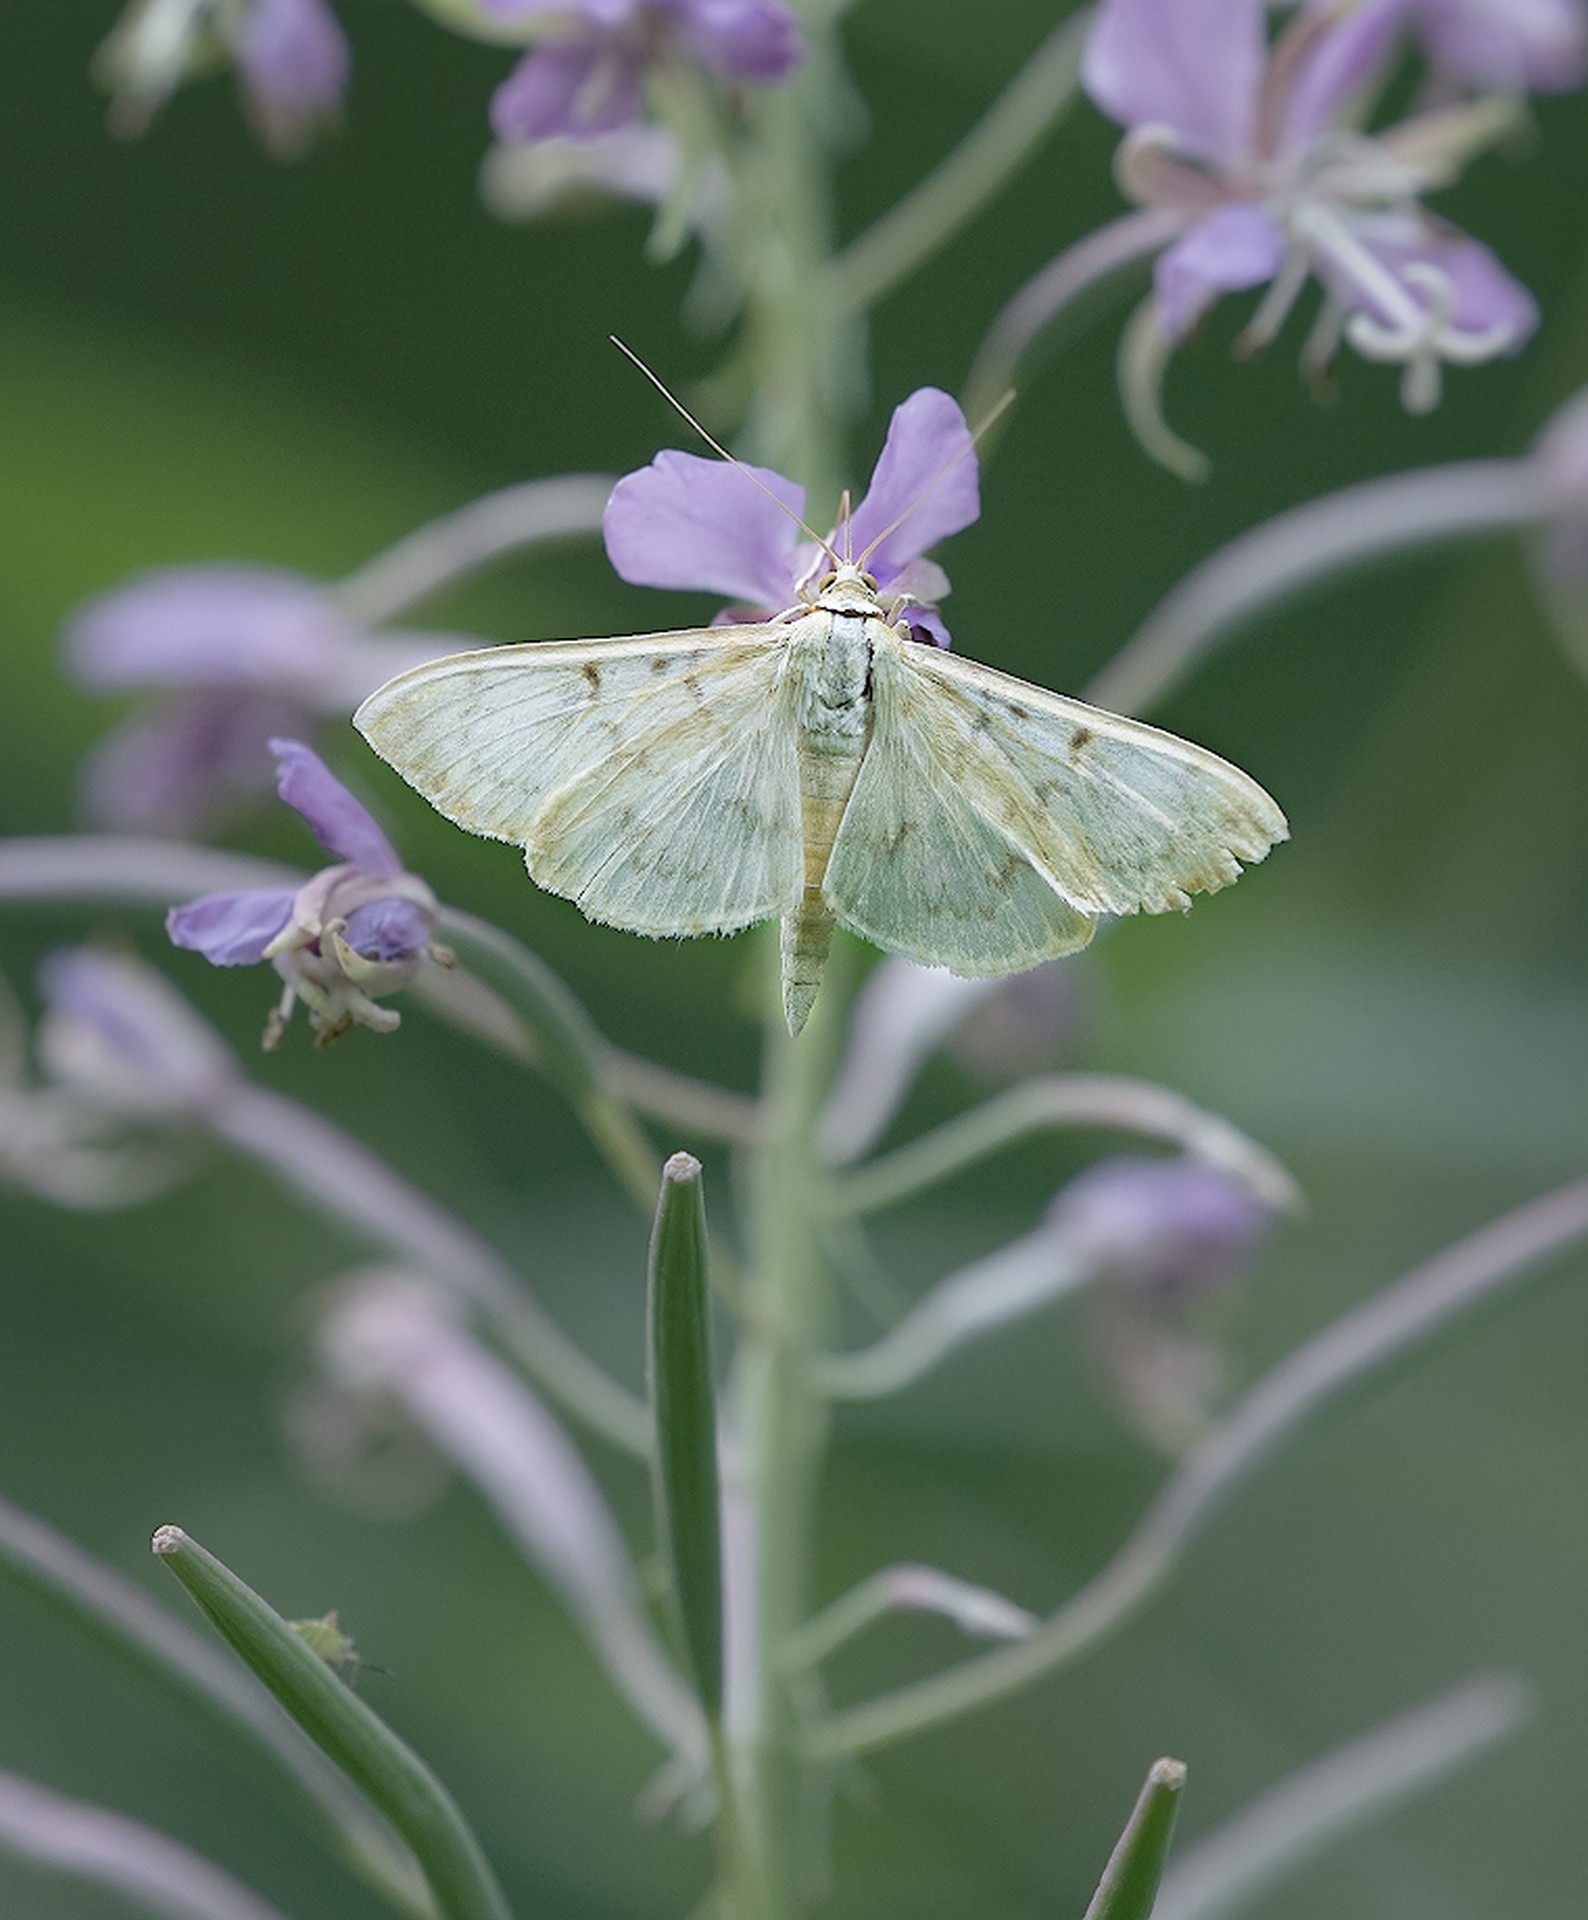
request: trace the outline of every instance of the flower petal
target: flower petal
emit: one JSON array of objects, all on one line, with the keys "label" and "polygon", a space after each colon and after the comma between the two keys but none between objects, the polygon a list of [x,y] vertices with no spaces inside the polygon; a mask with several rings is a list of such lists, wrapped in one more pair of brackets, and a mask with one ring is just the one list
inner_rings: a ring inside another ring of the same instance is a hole
[{"label": "flower petal", "polygon": [[174,946],[200,953],[215,966],[247,966],[263,962],[266,948],[290,919],[297,891],[293,886],[207,895],[169,911],[165,928]]},{"label": "flower petal", "polygon": [[351,65],[347,39],[323,0],[253,0],[238,43],[236,61],[244,85],[260,104],[298,119],[312,119],[333,110],[345,92]]},{"label": "flower petal", "polygon": [[[1300,63],[1285,97],[1278,146],[1281,154],[1297,154],[1337,126],[1361,91],[1385,68],[1405,21],[1409,0],[1358,0],[1317,36]],[[1305,15],[1299,30],[1306,31]]]},{"label": "flower petal", "polygon": [[326,656],[340,643],[359,634],[320,582],[286,570],[236,565],[157,568],[82,605],[71,618],[63,638],[67,670],[82,684],[106,689],[148,684],[232,686],[253,685],[312,695],[322,673]]},{"label": "flower petal", "polygon": [[50,952],[39,969],[38,986],[48,1014],[39,1031],[39,1051],[48,1071],[109,1105],[144,1111],[208,1098],[235,1072],[235,1061],[225,1044],[157,970],[132,959],[83,947]]},{"label": "flower petal", "polygon": [[[1372,255],[1401,281],[1408,266],[1421,262],[1433,266],[1449,281],[1454,299],[1451,323],[1461,334],[1480,335],[1503,325],[1513,334],[1502,350],[1508,356],[1520,350],[1536,329],[1539,317],[1537,305],[1529,290],[1514,278],[1488,247],[1457,229],[1432,225],[1394,214],[1353,223],[1353,232]],[[1350,306],[1366,311],[1388,324],[1398,324],[1400,317],[1374,298],[1371,285],[1338,285],[1337,290]],[[1428,294],[1418,291],[1412,295],[1420,308],[1428,305]]]},{"label": "flower petal", "polygon": [[1187,151],[1221,163],[1236,163],[1250,156],[1254,144],[1258,98],[1266,61],[1264,10],[1259,0],[1103,0],[1083,58],[1082,77],[1085,88],[1099,108],[1125,127],[1166,126]]},{"label": "flower petal", "polygon": [[431,917],[413,901],[392,897],[355,908],[347,917],[343,936],[348,946],[367,959],[389,962],[401,960],[423,951],[430,939]]},{"label": "flower petal", "polygon": [[639,121],[643,108],[643,63],[637,47],[597,31],[540,46],[526,55],[492,97],[489,123],[499,140],[525,142],[555,136],[583,137],[609,133]]},{"label": "flower petal", "polygon": [[908,563],[943,538],[972,524],[980,513],[978,464],[970,431],[957,402],[936,388],[921,388],[896,408],[867,493],[854,512],[851,535],[856,556],[869,553],[867,566],[883,586]]},{"label": "flower petal", "polygon": [[85,817],[112,831],[192,836],[212,827],[240,802],[272,791],[273,765],[266,743],[272,735],[303,730],[312,718],[300,703],[248,690],[203,688],[159,701],[150,710],[135,714],[94,746],[78,776]]},{"label": "flower petal", "polygon": [[634,584],[711,592],[774,611],[788,606],[794,597],[795,554],[801,533],[795,521],[804,509],[804,489],[769,469],[734,465],[665,449],[647,467],[622,478],[614,488],[603,522],[608,555],[618,575]]},{"label": "flower petal", "polygon": [[1266,209],[1247,203],[1231,203],[1195,224],[1156,263],[1154,275],[1160,323],[1170,341],[1181,341],[1220,293],[1253,287],[1274,279],[1283,261],[1286,243],[1277,222]]},{"label": "flower petal", "polygon": [[803,62],[807,49],[796,18],[780,0],[692,0],[687,9],[687,35],[701,63],[720,75],[767,84],[783,81]]},{"label": "flower petal", "polygon": [[281,798],[305,818],[324,847],[364,873],[380,877],[394,876],[404,870],[393,846],[367,809],[333,776],[318,755],[300,741],[277,738],[268,743],[277,760],[277,787]]},{"label": "flower petal", "polygon": [[1430,61],[1457,80],[1479,89],[1528,90],[1544,93],[1572,90],[1588,81],[1588,9],[1583,0],[1411,0]]}]

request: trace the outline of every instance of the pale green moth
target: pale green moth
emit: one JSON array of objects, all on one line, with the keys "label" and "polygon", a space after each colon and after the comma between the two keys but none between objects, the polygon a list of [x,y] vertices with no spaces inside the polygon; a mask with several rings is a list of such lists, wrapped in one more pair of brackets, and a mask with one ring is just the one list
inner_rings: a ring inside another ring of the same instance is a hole
[{"label": "pale green moth", "polygon": [[653,937],[728,934],[775,915],[782,919],[783,1005],[791,1033],[803,1027],[819,989],[834,923],[913,961],[974,977],[1002,977],[1087,945],[1101,916],[1188,908],[1191,894],[1224,887],[1289,833],[1282,811],[1255,781],[1216,755],[1143,723],[1103,712],[916,640],[865,570],[821,541],[832,570],[808,600],[767,623],[490,648],[436,660],[400,675],[363,701],[354,722],[375,750],[450,820],[472,832],[521,845],[531,878],[597,921]]}]

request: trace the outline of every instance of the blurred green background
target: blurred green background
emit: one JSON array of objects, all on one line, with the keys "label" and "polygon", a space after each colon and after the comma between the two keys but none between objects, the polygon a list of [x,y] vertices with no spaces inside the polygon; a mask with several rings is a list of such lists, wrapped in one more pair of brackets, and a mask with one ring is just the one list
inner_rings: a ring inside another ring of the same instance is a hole
[{"label": "blurred green background", "polygon": [[[73,603],[145,564],[225,557],[339,574],[425,518],[521,476],[638,466],[681,431],[606,342],[616,331],[683,388],[717,353],[675,321],[691,267],[642,264],[643,215],[509,229],[477,205],[484,106],[505,57],[452,40],[404,5],[345,0],[357,63],[345,130],[298,166],[277,167],[252,146],[224,83],[191,90],[136,147],[109,140],[85,70],[115,6],[6,7],[0,106],[0,823],[22,833],[66,828],[77,761],[113,714],[57,677],[54,635]],[[1207,668],[1162,717],[1253,771],[1288,809],[1294,843],[1190,919],[1123,925],[1085,963],[1075,1062],[1148,1074],[1231,1116],[1289,1162],[1311,1203],[1262,1258],[1230,1323],[1238,1379],[1456,1235],[1584,1168],[1588,1145],[1588,696],[1533,607],[1517,552],[1501,543],[1389,567],[1261,622]],[[1249,1492],[1140,1623],[1069,1677],[870,1763],[839,1809],[834,1914],[919,1920],[1079,1915],[1148,1761],[1170,1751],[1191,1763],[1188,1838],[1318,1750],[1484,1666],[1518,1666],[1538,1683],[1541,1712],[1520,1740],[1270,1897],[1262,1915],[1435,1920],[1581,1915],[1588,1872],[1580,1804],[1588,1701],[1588,1255],[1355,1410]],[[580,1642],[464,1489],[402,1526],[340,1511],[292,1468],[277,1411],[298,1375],[304,1300],[362,1252],[237,1166],[216,1161],[179,1193],[126,1215],[82,1218],[9,1196],[0,1215],[0,1487],[160,1594],[148,1533],[179,1521],[291,1614],[338,1606],[370,1661],[369,1697],[433,1761],[479,1826],[521,1914],[599,1920],[689,1912],[708,1872],[701,1842],[632,1814],[656,1754],[609,1698]],[[1455,377],[1431,420],[1400,413],[1391,372],[1346,360],[1332,408],[1306,398],[1287,341],[1257,364],[1233,365],[1224,314],[1170,375],[1170,416],[1216,460],[1212,483],[1191,491],[1146,464],[1118,419],[1110,316],[1030,378],[984,480],[984,519],[950,549],[958,645],[1055,687],[1078,687],[1190,564],[1269,512],[1372,472],[1519,448],[1588,371],[1588,105],[1572,97],[1541,108],[1538,141],[1484,161],[1442,207],[1498,249],[1543,303],[1545,327],[1520,360]],[[613,1368],[638,1381],[644,1235],[554,1098],[413,1013],[398,1038],[253,1054],[272,982],[167,954],[153,917],[25,912],[0,923],[0,966],[22,994],[52,942],[106,933],[160,960],[274,1085],[333,1115],[486,1230]],[[885,1559],[928,1558],[1042,1609],[1073,1588],[1121,1536],[1164,1468],[1123,1426],[1082,1355],[1071,1316],[956,1361],[887,1410],[841,1421],[825,1501],[824,1597]],[[266,1788],[94,1654],[0,1590],[0,1765],[149,1819],[204,1847],[301,1920],[378,1910],[321,1865]],[[615,1041],[748,1088],[757,1058],[746,942],[655,946],[596,928],[527,885],[511,850],[462,840],[347,737],[336,758],[447,898],[501,920],[575,981]],[[1115,212],[1109,127],[1082,108],[984,218],[874,316],[875,404],[852,443],[863,476],[893,404],[922,382],[954,387],[1003,296],[1062,245]],[[863,0],[844,33],[872,131],[841,163],[839,228],[856,233],[965,131],[1054,17],[1036,1]],[[621,631],[706,615],[621,586],[594,549],[507,567],[436,610],[442,620],[506,640]],[[1093,1142],[1036,1143],[887,1222],[885,1251],[912,1287],[1025,1229]],[[874,1633],[833,1669],[849,1699],[957,1654],[948,1631],[918,1622]],[[92,1920],[114,1904],[0,1861],[6,1920]],[[931,1068],[903,1124],[917,1128],[973,1095],[955,1069]],[[246,844],[306,861],[307,835],[283,815]],[[645,1487],[605,1457],[607,1484],[643,1539]]]}]

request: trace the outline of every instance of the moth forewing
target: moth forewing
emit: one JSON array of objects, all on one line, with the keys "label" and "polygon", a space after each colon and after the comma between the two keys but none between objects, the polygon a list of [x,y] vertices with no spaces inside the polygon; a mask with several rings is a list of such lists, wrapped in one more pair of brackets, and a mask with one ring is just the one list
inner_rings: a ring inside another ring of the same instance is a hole
[{"label": "moth forewing", "polygon": [[798,782],[786,671],[787,629],[752,625],[597,641],[555,642],[482,650],[430,663],[389,682],[360,707],[354,721],[377,752],[449,818],[470,831],[520,844],[531,877],[548,890],[572,899],[593,919],[652,936],[729,932],[788,909],[797,895],[800,852]]}]

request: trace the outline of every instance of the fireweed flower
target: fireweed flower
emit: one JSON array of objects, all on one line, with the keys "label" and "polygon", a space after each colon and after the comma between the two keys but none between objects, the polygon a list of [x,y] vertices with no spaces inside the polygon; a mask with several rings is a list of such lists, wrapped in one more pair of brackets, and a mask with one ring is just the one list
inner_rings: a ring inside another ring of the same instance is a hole
[{"label": "fireweed flower", "polygon": [[[732,602],[719,618],[754,621],[804,612],[802,601],[831,565],[822,549],[802,537],[795,518],[803,516],[805,489],[769,469],[748,468],[765,493],[732,464],[666,449],[645,468],[618,481],[607,508],[604,530],[609,557],[620,576],[634,584],[723,594]],[[973,523],[979,514],[979,480],[972,438],[958,404],[938,389],[922,388],[895,409],[869,488],[832,543],[839,553],[869,554],[866,564],[884,601],[897,600],[917,638],[947,648],[950,638],[936,605],[950,589],[942,568],[922,557],[927,547]]]},{"label": "fireweed flower", "polygon": [[1537,325],[1534,301],[1485,246],[1428,214],[1420,197],[1456,179],[1465,160],[1508,125],[1509,110],[1488,100],[1420,114],[1376,133],[1359,132],[1356,116],[1395,48],[1406,0],[1304,10],[1268,49],[1261,0],[1103,0],[1085,58],[1082,80],[1097,106],[1128,129],[1115,166],[1126,195],[1173,218],[1180,231],[1156,261],[1153,296],[1127,342],[1124,360],[1127,403],[1148,434],[1156,422],[1160,454],[1184,469],[1195,461],[1158,419],[1156,388],[1164,361],[1224,292],[1267,289],[1240,345],[1254,351],[1274,338],[1310,277],[1321,283],[1325,304],[1302,355],[1307,370],[1322,373],[1342,335],[1365,358],[1403,366],[1402,400],[1411,412],[1437,405],[1443,365],[1474,365],[1518,351]]},{"label": "fireweed flower", "polygon": [[481,0],[481,13],[506,23],[520,23],[538,42],[493,96],[491,126],[499,139],[510,142],[601,136],[637,125],[645,116],[647,80],[681,69],[701,72],[719,84],[777,84],[790,76],[806,53],[796,17],[780,0]]},{"label": "fireweed flower", "polygon": [[325,0],[134,0],[96,57],[96,77],[112,92],[111,125],[122,136],[140,135],[183,81],[221,66],[232,65],[239,81],[245,113],[261,139],[279,156],[292,157],[306,149],[318,127],[334,116],[346,91],[350,64],[349,46]]},{"label": "fireweed flower", "polygon": [[219,564],[151,570],[87,602],[72,615],[62,640],[66,670],[79,684],[100,692],[149,687],[160,690],[152,710],[136,715],[100,743],[83,770],[82,801],[90,820],[116,830],[185,834],[214,825],[245,797],[269,789],[273,771],[269,739],[310,734],[319,715],[345,716],[385,678],[457,647],[456,636],[367,633],[324,584],[284,569]]},{"label": "fireweed flower", "polygon": [[1130,1331],[1144,1325],[1156,1338],[1161,1320],[1172,1324],[1189,1304],[1220,1288],[1256,1249],[1272,1217],[1273,1207],[1252,1182],[1189,1153],[1174,1160],[1125,1155],[1095,1164],[1061,1191],[1036,1229],[937,1283],[871,1347],[825,1357],[816,1370],[823,1391],[840,1398],[869,1398],[898,1391],[971,1342],[1026,1319],[1078,1291],[1113,1290],[1126,1302]]},{"label": "fireweed flower", "polygon": [[1050,1207],[1047,1225],[1055,1240],[1091,1277],[1085,1304],[1092,1347],[1126,1414],[1143,1435],[1172,1454],[1180,1451],[1201,1431],[1225,1382],[1224,1350],[1199,1324],[1207,1305],[1225,1293],[1260,1248],[1272,1225],[1273,1213],[1247,1184],[1196,1158],[1158,1159],[1123,1154],[1098,1163],[1071,1181]]},{"label": "fireweed flower", "polygon": [[318,1045],[330,1044],[358,1023],[386,1033],[400,1025],[398,1012],[379,1005],[376,998],[407,986],[427,956],[445,962],[447,956],[430,942],[438,905],[427,884],[407,871],[376,821],[309,748],[294,740],[274,740],[280,796],[307,820],[320,842],[342,862],[318,873],[300,888],[267,888],[204,896],[168,914],[167,931],[174,945],[199,952],[217,966],[247,966],[270,960],[285,986],[265,1031],[264,1046],[275,1048],[297,999],[305,1002]]},{"label": "fireweed flower", "polygon": [[95,1209],[133,1205],[169,1188],[190,1172],[206,1118],[236,1079],[236,1061],[224,1044],[158,972],[127,956],[81,948],[58,950],[47,957],[38,974],[43,1013],[35,1039],[40,1081],[28,1086],[17,1059],[9,1059],[0,1078],[0,1174],[59,1205]]}]

